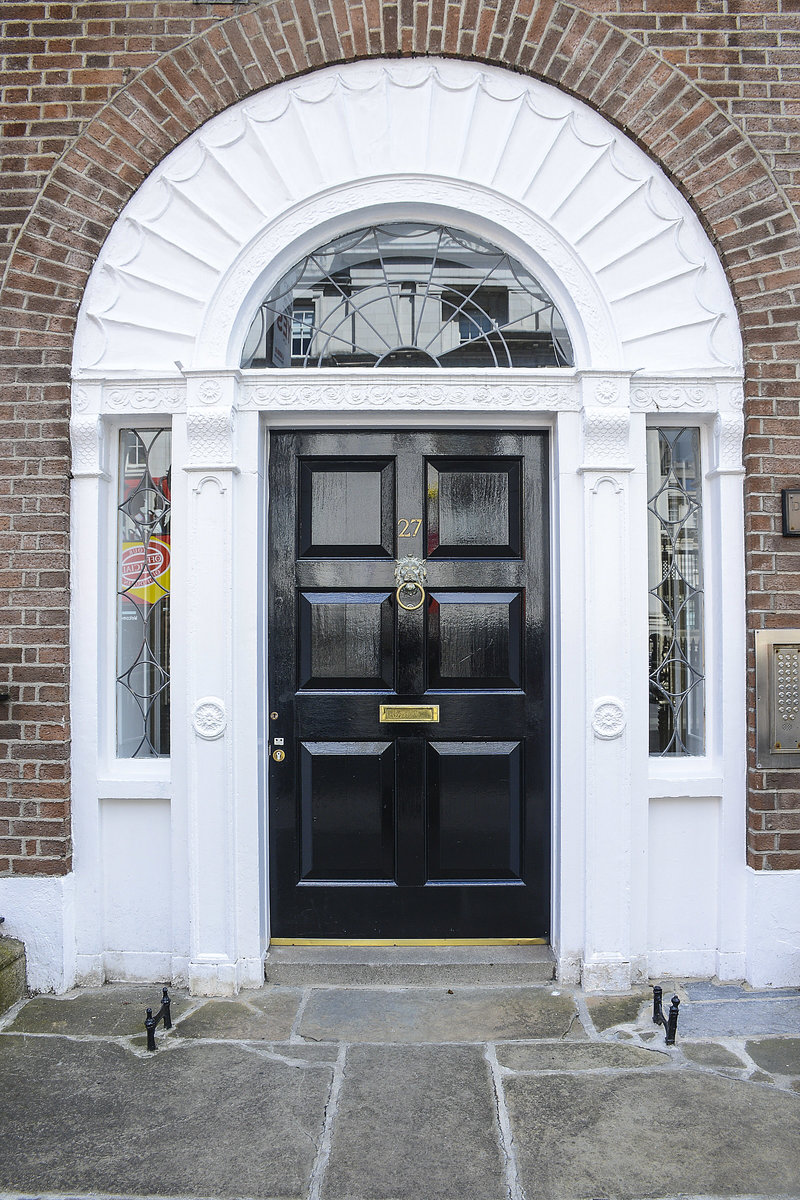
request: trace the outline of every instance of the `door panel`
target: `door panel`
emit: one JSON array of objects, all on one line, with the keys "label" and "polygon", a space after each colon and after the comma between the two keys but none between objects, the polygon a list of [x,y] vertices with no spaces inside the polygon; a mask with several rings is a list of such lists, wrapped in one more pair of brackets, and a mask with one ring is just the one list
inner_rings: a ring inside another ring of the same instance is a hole
[{"label": "door panel", "polygon": [[521,557],[520,462],[515,460],[432,459],[427,464],[428,557],[471,557]]},{"label": "door panel", "polygon": [[303,592],[299,596],[299,642],[298,651],[299,671],[298,688],[338,689],[357,688],[392,689],[394,673],[394,621],[390,593],[350,592]]},{"label": "door panel", "polygon": [[429,880],[461,880],[520,879],[521,861],[523,799],[521,746],[519,742],[457,742],[451,743],[431,742],[429,746],[429,848],[427,876]]},{"label": "door panel", "polygon": [[522,688],[522,651],[524,639],[524,611],[522,594],[516,593],[475,591],[469,592],[431,592],[428,610],[428,659],[430,666],[430,686],[434,688]]},{"label": "door panel", "polygon": [[392,880],[394,871],[394,746],[386,741],[354,743],[300,743],[300,839],[302,880]]},{"label": "door panel", "polygon": [[[354,938],[546,937],[549,911],[549,741],[547,439],[545,433],[372,432],[274,433],[270,439],[270,558],[269,563],[270,743],[286,752],[282,761],[269,760],[272,936]],[[409,554],[426,561],[425,601],[414,612],[400,608],[395,593],[395,561]],[[387,723],[380,720],[381,704],[437,707],[438,722]]]}]

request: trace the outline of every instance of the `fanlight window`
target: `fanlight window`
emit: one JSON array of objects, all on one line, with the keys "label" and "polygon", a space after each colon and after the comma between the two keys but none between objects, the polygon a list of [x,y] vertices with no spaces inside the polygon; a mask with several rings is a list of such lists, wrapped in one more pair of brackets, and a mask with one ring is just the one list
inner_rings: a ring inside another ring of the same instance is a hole
[{"label": "fanlight window", "polygon": [[332,240],[304,258],[282,277],[261,305],[246,338],[241,364],[246,368],[301,367],[558,367],[574,365],[572,348],[562,316],[543,287],[520,262],[492,244],[453,228],[428,224],[396,223],[366,227]]}]

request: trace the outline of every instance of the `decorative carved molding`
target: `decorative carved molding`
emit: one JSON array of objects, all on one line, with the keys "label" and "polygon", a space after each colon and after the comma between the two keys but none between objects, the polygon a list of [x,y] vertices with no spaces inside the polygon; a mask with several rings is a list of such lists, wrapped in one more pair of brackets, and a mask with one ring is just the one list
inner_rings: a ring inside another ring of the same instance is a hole
[{"label": "decorative carved molding", "polygon": [[742,473],[744,469],[742,461],[742,451],[745,425],[743,410],[719,413],[714,422],[714,435],[716,451],[716,471],[722,473]]},{"label": "decorative carved molding", "polygon": [[260,92],[206,123],[160,163],[122,212],[99,257],[86,289],[76,339],[75,370],[172,370],[176,359],[200,364],[209,331],[216,340],[215,365],[237,366],[243,303],[256,303],[255,284],[267,283],[290,265],[287,248],[327,220],[343,231],[366,205],[447,206],[463,214],[465,226],[505,229],[511,251],[541,265],[541,276],[578,335],[574,340],[603,361],[637,370],[740,369],[741,349],[736,313],[721,266],[694,213],[646,155],[595,112],[555,87],[483,64],[454,60],[405,60],[355,63],[323,70]]},{"label": "decorative carved molding", "polygon": [[626,719],[624,707],[621,701],[614,697],[601,697],[594,702],[591,727],[595,737],[601,740],[613,740],[619,738],[625,730],[626,724]]},{"label": "decorative carved molding", "polygon": [[222,736],[227,724],[227,715],[224,702],[219,697],[207,696],[197,700],[193,706],[192,715],[192,725],[197,736],[205,740],[215,740]]},{"label": "decorative carved molding", "polygon": [[629,449],[630,415],[628,409],[585,409],[583,415],[584,448],[583,469],[598,469],[619,468],[627,465]]},{"label": "decorative carved molding", "polygon": [[103,422],[96,413],[74,415],[70,421],[70,433],[72,453],[72,473],[74,477],[101,477],[104,473],[104,435]]},{"label": "decorative carved molding", "polygon": [[631,407],[638,411],[665,412],[688,410],[699,412],[712,412],[716,410],[718,402],[718,389],[716,383],[701,381],[648,381],[634,385],[631,390]]},{"label": "decorative carved molding", "polygon": [[116,413],[174,412],[180,410],[185,401],[185,389],[172,382],[158,382],[145,385],[134,383],[122,383],[104,388],[103,405],[106,410]]},{"label": "decorative carved molding", "polygon": [[435,409],[468,410],[579,411],[580,393],[574,377],[535,384],[528,378],[487,378],[479,373],[466,383],[462,376],[449,378],[443,373],[435,379],[409,378],[410,372],[394,372],[372,371],[355,378],[342,371],[332,371],[323,379],[309,379],[309,372],[297,373],[290,383],[278,376],[267,382],[246,382],[240,391],[239,407],[243,409],[287,410],[301,411],[311,409],[338,410],[358,409],[379,410]]},{"label": "decorative carved molding", "polygon": [[235,470],[233,455],[234,410],[227,408],[220,409],[190,410],[186,418],[188,445],[189,450],[187,468],[196,469]]},{"label": "decorative carved molding", "polygon": [[197,396],[200,402],[205,405],[212,405],[216,404],[220,401],[222,394],[222,388],[219,382],[214,379],[206,379],[200,385],[197,391]]}]

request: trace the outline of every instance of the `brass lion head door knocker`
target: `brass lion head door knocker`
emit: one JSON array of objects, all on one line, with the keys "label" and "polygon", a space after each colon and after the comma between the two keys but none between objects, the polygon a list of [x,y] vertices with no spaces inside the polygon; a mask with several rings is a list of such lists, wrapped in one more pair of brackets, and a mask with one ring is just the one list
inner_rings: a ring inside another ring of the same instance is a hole
[{"label": "brass lion head door knocker", "polygon": [[[395,568],[396,596],[398,605],[407,612],[415,611],[421,607],[425,600],[425,585],[427,578],[427,571],[425,563],[415,556],[408,555],[398,559]],[[418,592],[419,598],[415,599]]]}]

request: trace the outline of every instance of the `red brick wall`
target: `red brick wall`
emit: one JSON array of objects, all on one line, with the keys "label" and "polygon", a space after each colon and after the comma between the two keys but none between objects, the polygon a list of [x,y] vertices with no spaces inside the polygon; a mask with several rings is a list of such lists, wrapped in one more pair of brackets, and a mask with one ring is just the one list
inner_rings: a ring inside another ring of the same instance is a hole
[{"label": "red brick wall", "polygon": [[[116,215],[152,166],[200,123],[249,92],[320,65],[372,55],[445,53],[509,66],[569,89],[616,123],[657,159],[694,206],[719,250],[741,312],[747,357],[747,535],[750,628],[800,625],[799,552],[780,537],[779,488],[800,483],[798,413],[798,285],[800,281],[800,0],[623,0],[577,6],[552,0],[258,0],[242,5],[125,0],[61,3],[5,1],[0,7],[4,156],[0,212],[2,285],[0,324],[3,456],[0,465],[0,591],[0,688],[12,693],[7,722],[0,721],[0,873],[60,873],[70,866],[67,681],[68,462],[67,453],[68,370],[76,310],[89,269]],[[755,771],[750,771],[749,862],[757,868],[800,868],[800,773]]]}]

